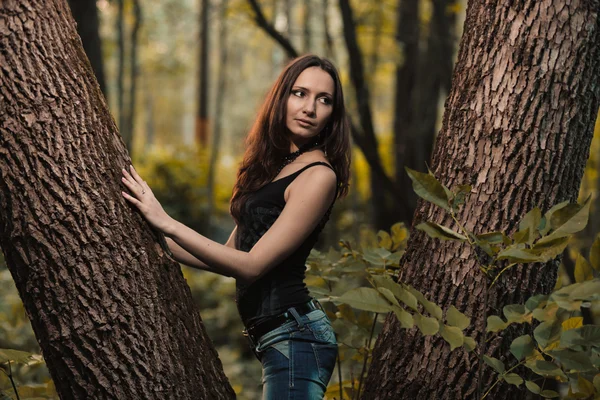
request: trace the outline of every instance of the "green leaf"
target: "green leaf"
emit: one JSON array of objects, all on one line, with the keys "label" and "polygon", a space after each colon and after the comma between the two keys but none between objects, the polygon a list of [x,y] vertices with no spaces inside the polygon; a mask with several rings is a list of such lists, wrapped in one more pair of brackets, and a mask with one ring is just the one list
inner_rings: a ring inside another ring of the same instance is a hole
[{"label": "green leaf", "polygon": [[526,263],[539,261],[540,257],[530,252],[526,249],[522,249],[513,247],[508,247],[498,253],[497,260],[502,260],[506,259],[510,262],[519,263]]},{"label": "green leaf", "polygon": [[524,240],[523,243],[527,243],[531,245],[534,242],[538,235],[538,228],[540,224],[541,218],[541,211],[539,208],[535,207],[527,213],[519,223],[519,232],[524,237],[520,240]]},{"label": "green leaf", "polygon": [[528,335],[523,335],[513,340],[510,346],[510,351],[517,359],[519,361],[531,355],[535,348],[535,344],[533,343],[532,338]]},{"label": "green leaf", "polygon": [[523,244],[528,242],[530,235],[529,231],[530,232],[529,228],[528,228],[523,231],[520,231],[516,232],[513,236],[515,245],[516,244]]},{"label": "green leaf", "polygon": [[377,290],[370,288],[359,287],[351,290],[336,298],[334,298],[334,302],[347,304],[356,309],[380,313],[386,313],[393,310],[392,306],[383,298],[382,298]]},{"label": "green leaf", "polygon": [[524,365],[529,368],[538,375],[546,377],[560,377],[564,379],[568,379],[567,378],[563,371],[555,364],[551,362],[544,360],[535,360],[535,362],[528,362]]},{"label": "green leaf", "polygon": [[405,289],[409,291],[423,306],[427,312],[438,320],[442,321],[442,310],[439,306],[432,302],[426,299],[423,294],[414,288],[408,285],[404,285]]},{"label": "green leaf", "polygon": [[546,321],[541,323],[534,331],[534,337],[540,346],[543,348],[547,347],[551,342],[558,340],[561,336],[562,328],[561,323],[556,321]]},{"label": "green leaf", "polygon": [[543,390],[540,394],[542,397],[547,398],[556,398],[560,396],[556,391],[550,390]]},{"label": "green leaf", "polygon": [[19,364],[27,364],[32,358],[35,354],[27,352],[9,349],[4,349],[0,348],[0,364],[6,363],[10,361]]},{"label": "green leaf", "polygon": [[589,211],[591,200],[591,196],[589,196],[583,205],[577,204],[568,204],[553,213],[550,219],[550,224],[553,230],[549,235],[542,238],[537,243],[542,243],[547,242],[576,233],[584,229],[587,224],[589,215]]},{"label": "green leaf", "polygon": [[590,262],[592,266],[596,271],[600,271],[600,234],[598,234],[595,239],[591,247],[589,257]]},{"label": "green leaf", "polygon": [[441,325],[440,330],[440,334],[444,340],[445,340],[450,344],[451,350],[453,350],[458,347],[462,346],[464,342],[464,336],[461,329],[455,326]]},{"label": "green leaf", "polygon": [[600,393],[600,374],[596,374],[593,379],[593,384],[594,386],[596,391]]},{"label": "green leaf", "polygon": [[540,222],[539,230],[541,235],[544,236],[549,232],[552,227],[551,224],[552,215],[557,211],[569,205],[569,201],[564,201],[550,208],[543,217]]},{"label": "green leaf", "polygon": [[574,274],[576,282],[579,283],[590,280],[594,278],[593,274],[593,270],[591,266],[584,257],[580,253],[577,256]]},{"label": "green leaf", "polygon": [[507,323],[499,317],[497,316],[491,316],[487,318],[487,323],[486,328],[487,332],[496,332],[500,331],[504,329],[508,326],[508,323]]},{"label": "green leaf", "polygon": [[416,226],[416,228],[425,232],[429,236],[433,238],[437,238],[443,240],[451,240],[466,241],[467,239],[466,237],[446,227],[430,222],[425,222]]},{"label": "green leaf", "polygon": [[529,311],[533,311],[540,306],[544,306],[545,305],[548,298],[548,296],[539,294],[540,295],[535,295],[529,298],[526,303],[525,306]]},{"label": "green leaf", "polygon": [[473,186],[469,185],[458,185],[457,190],[454,194],[454,196],[452,202],[452,206],[455,210],[456,209],[461,206],[465,203],[466,197],[471,191]]},{"label": "green leaf", "polygon": [[400,307],[400,305],[397,300],[393,293],[389,289],[382,287],[381,287],[377,289],[391,304],[395,306]]},{"label": "green leaf", "polygon": [[381,266],[386,265],[387,261],[372,249],[368,249],[364,251],[362,255],[363,259],[371,264]]},{"label": "green leaf", "polygon": [[566,297],[570,300],[592,301],[600,299],[600,279],[595,279],[593,280],[589,280],[581,283],[577,283],[566,286],[554,292],[550,297],[554,300]]},{"label": "green leaf", "polygon": [[483,355],[483,359],[486,364],[487,364],[500,374],[504,373],[505,369],[504,365],[500,360],[493,357],[490,357],[486,355]]},{"label": "green leaf", "polygon": [[463,344],[466,350],[469,352],[473,351],[477,346],[477,344],[473,338],[469,336],[465,336],[464,338],[464,342]]},{"label": "green leaf", "polygon": [[388,289],[402,302],[410,308],[416,311],[418,307],[417,300],[410,292],[405,289],[402,285],[395,282],[388,276],[381,276],[373,275],[372,278],[378,288],[382,287]]},{"label": "green leaf", "polygon": [[600,326],[592,325],[586,325],[579,328],[567,330],[563,332],[560,338],[560,347],[567,348],[577,346],[600,346]]},{"label": "green leaf", "polygon": [[524,322],[525,318],[526,310],[524,305],[518,304],[507,305],[507,306],[503,307],[503,313],[505,317],[509,323],[516,322]]},{"label": "green leaf", "polygon": [[582,372],[593,371],[596,369],[592,363],[590,359],[585,352],[569,350],[570,349],[562,349],[558,350],[553,350],[549,351],[550,355],[555,358],[562,364],[564,369],[571,372]]},{"label": "green leaf", "polygon": [[531,381],[526,381],[525,384],[528,390],[535,394],[540,394],[541,390],[541,388],[535,383]]},{"label": "green leaf", "polygon": [[432,335],[436,334],[439,330],[439,323],[437,319],[420,315],[421,314],[414,314],[413,317],[415,323],[423,335]]},{"label": "green leaf", "polygon": [[405,168],[407,173],[412,181],[413,189],[417,195],[425,200],[434,204],[450,212],[449,199],[447,193],[442,184],[432,175],[419,172],[406,167]]},{"label": "green leaf", "polygon": [[500,244],[505,243],[506,239],[506,237],[504,233],[500,231],[496,231],[498,232],[491,232],[475,236],[476,238],[479,242],[483,242],[491,244]]},{"label": "green leaf", "polygon": [[521,386],[519,385],[523,383],[523,380],[518,374],[514,373],[508,373],[504,375],[503,374],[503,379],[508,383],[517,386]]},{"label": "green leaf", "polygon": [[413,327],[414,325],[414,320],[412,315],[405,310],[399,307],[393,307],[393,310],[397,318],[401,325],[403,329],[409,329]]},{"label": "green leaf", "polygon": [[466,329],[470,324],[470,318],[466,316],[455,308],[452,304],[446,313],[446,320],[448,325],[456,327],[462,330]]},{"label": "green leaf", "polygon": [[558,238],[554,240],[549,241],[540,243],[541,242],[536,243],[529,251],[531,253],[536,255],[540,258],[540,262],[546,262],[555,258],[562,253],[567,246],[570,240],[570,237],[566,237]]},{"label": "green leaf", "polygon": [[580,375],[579,374],[577,381],[577,394],[579,395],[583,395],[582,397],[586,398],[590,397],[594,395],[595,389],[594,385],[589,381]]}]

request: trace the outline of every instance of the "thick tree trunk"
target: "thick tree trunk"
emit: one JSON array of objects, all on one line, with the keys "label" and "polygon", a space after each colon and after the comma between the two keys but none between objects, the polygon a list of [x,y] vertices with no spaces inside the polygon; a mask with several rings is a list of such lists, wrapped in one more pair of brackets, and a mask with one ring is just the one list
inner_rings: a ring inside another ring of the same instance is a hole
[{"label": "thick tree trunk", "polygon": [[77,29],[82,41],[84,49],[87,55],[99,85],[106,98],[108,98],[107,94],[104,71],[101,42],[99,34],[99,21],[98,12],[96,4],[96,0],[69,0],[69,5],[74,18],[77,24]]},{"label": "thick tree trunk", "polygon": [[[434,152],[433,171],[448,187],[464,183],[473,183],[473,191],[459,217],[469,229],[477,233],[494,230],[513,231],[521,217],[536,205],[545,210],[564,199],[575,202],[588,153],[600,98],[600,3],[596,0],[562,2],[546,1],[499,2],[491,1],[469,2],[464,32],[442,127]],[[478,361],[474,353],[466,354],[462,349],[451,352],[443,340],[401,330],[395,316],[389,316],[377,341],[365,389],[364,399],[470,399],[476,397]],[[476,326],[472,334],[480,343],[483,327],[483,301],[484,279],[469,248],[459,244],[428,239],[421,231],[413,231],[404,259],[401,279],[418,288],[431,300],[447,308],[451,303],[471,317]],[[556,273],[556,262],[544,266],[534,265],[512,269],[490,293],[487,314],[498,314],[503,305],[522,302],[534,293],[546,293],[552,288]],[[429,220],[453,227],[451,220],[444,212],[428,204],[419,203],[414,221]],[[513,331],[490,341],[487,353],[503,359],[507,354],[507,346],[514,337]],[[489,396],[493,399],[520,398],[527,392],[510,385],[501,383]],[[493,374],[485,367],[483,381],[484,387],[489,387]]]},{"label": "thick tree trunk", "polygon": [[65,0],[14,0],[0,3],[0,182],[0,244],[56,387],[62,399],[197,399],[234,398],[234,393],[223,373],[219,359],[205,332],[199,315],[178,265],[165,255],[148,225],[121,196],[120,169],[128,165],[129,158],[86,57]]}]

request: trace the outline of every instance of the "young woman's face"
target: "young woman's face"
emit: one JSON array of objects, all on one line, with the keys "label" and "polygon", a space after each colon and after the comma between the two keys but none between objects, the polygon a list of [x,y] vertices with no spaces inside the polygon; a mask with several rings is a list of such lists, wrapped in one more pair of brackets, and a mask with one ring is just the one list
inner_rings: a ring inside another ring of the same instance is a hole
[{"label": "young woman's face", "polygon": [[287,101],[286,124],[288,130],[292,133],[294,143],[298,144],[302,144],[306,142],[311,138],[319,134],[328,122],[333,110],[334,81],[327,72],[318,67],[309,67],[302,72],[295,81]]}]

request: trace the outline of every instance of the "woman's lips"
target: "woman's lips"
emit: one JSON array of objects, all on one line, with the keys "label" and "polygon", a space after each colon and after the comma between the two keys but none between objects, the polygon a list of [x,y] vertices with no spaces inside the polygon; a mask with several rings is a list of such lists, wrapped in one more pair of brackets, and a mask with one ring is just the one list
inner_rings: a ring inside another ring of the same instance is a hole
[{"label": "woman's lips", "polygon": [[297,119],[295,120],[299,123],[298,124],[304,127],[312,127],[315,125],[310,122],[306,120],[301,119]]}]

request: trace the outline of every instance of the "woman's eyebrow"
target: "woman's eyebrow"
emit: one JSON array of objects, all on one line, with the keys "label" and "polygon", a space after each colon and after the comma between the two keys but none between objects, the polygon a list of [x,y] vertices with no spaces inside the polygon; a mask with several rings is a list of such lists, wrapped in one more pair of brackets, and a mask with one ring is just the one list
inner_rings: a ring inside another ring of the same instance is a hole
[{"label": "woman's eyebrow", "polygon": [[[297,88],[302,89],[306,91],[310,92],[310,89],[303,87],[304,86],[295,85],[294,88]],[[317,94],[320,95],[327,95],[331,97],[332,97],[332,94],[328,92],[321,92]]]}]

